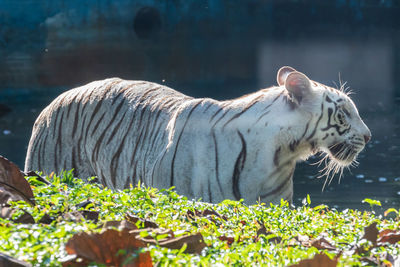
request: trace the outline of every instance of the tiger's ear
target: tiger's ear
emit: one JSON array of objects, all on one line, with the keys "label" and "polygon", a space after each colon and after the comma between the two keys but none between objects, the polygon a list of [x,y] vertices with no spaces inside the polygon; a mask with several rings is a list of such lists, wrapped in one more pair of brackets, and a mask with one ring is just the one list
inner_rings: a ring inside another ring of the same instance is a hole
[{"label": "tiger's ear", "polygon": [[285,66],[280,68],[277,74],[277,82],[279,86],[281,86],[285,84],[285,81],[288,75],[293,72],[297,72],[296,71],[294,68],[287,66]]},{"label": "tiger's ear", "polygon": [[302,73],[296,71],[288,74],[284,83],[285,87],[295,101],[299,104],[300,104],[305,97],[310,94],[312,89],[310,81],[308,77]]}]

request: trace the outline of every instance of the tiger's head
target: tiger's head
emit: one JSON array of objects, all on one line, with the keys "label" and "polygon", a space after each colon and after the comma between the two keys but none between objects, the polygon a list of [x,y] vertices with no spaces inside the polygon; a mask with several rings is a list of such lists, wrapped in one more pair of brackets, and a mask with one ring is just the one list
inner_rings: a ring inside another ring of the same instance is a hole
[{"label": "tiger's head", "polygon": [[310,119],[308,122],[308,132],[304,137],[313,147],[314,152],[322,151],[326,153],[326,157],[321,160],[329,158],[332,160],[326,162],[325,174],[328,179],[330,174],[334,175],[335,173],[342,172],[344,167],[357,164],[356,157],[364,148],[371,138],[371,132],[362,120],[355,105],[343,88],[335,89],[311,80],[305,75],[290,67],[282,67],[279,71],[277,76],[278,84],[285,87],[294,107],[309,115]]}]

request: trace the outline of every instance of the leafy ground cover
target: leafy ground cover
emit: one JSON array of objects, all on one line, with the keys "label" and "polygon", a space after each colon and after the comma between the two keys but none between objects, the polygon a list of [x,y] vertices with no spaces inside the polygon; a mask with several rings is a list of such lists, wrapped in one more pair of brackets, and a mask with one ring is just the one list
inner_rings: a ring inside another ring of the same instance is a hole
[{"label": "leafy ground cover", "polygon": [[[17,196],[29,194],[17,188],[16,183],[1,178],[8,171],[0,170],[0,262],[8,256],[36,266],[81,266],[92,265],[159,266],[211,266],[291,266],[361,266],[369,265],[393,266],[400,255],[400,239],[398,210],[389,209],[390,217],[354,210],[337,211],[324,205],[312,207],[308,198],[303,206],[294,208],[282,200],[281,205],[260,204],[249,206],[237,201],[226,200],[218,205],[189,200],[171,190],[161,190],[139,186],[116,192],[94,183],[90,183],[74,178],[71,172],[64,172],[60,176],[50,175],[44,179],[34,175],[27,177],[34,199]],[[369,201],[372,206],[378,203]]]}]

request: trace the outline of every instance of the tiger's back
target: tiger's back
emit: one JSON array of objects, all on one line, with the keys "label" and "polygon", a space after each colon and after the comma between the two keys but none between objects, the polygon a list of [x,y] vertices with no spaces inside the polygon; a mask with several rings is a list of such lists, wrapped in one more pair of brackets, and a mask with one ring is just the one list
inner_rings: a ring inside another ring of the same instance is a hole
[{"label": "tiger's back", "polygon": [[[25,165],[25,170],[40,170],[46,173],[57,172],[73,169],[76,176],[83,178],[98,176],[100,182],[112,188],[123,188],[144,178],[150,170],[146,169],[146,164],[152,164],[168,142],[167,124],[182,102],[186,101],[190,98],[167,87],[145,81],[126,81],[116,78],[93,82],[87,85],[70,90],[57,97],[50,105],[43,110],[35,123],[28,149]],[[151,138],[151,142],[143,141]]]}]

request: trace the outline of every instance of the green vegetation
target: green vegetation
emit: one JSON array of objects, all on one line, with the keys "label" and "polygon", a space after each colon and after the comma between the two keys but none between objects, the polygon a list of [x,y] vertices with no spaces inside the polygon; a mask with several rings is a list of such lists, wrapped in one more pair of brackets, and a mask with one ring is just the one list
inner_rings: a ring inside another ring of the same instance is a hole
[{"label": "green vegetation", "polygon": [[[340,212],[323,205],[311,207],[309,198],[304,206],[291,208],[286,201],[278,205],[263,204],[248,206],[240,202],[227,200],[219,204],[214,205],[197,201],[190,201],[170,190],[160,190],[138,186],[130,189],[114,192],[97,184],[87,183],[73,177],[71,172],[66,172],[60,176],[46,177],[52,183],[48,185],[32,176],[28,178],[34,193],[36,205],[32,206],[23,201],[13,202],[11,207],[16,210],[10,218],[0,218],[0,251],[18,259],[26,261],[38,266],[59,266],[61,260],[67,256],[65,245],[74,234],[81,232],[100,232],[102,224],[107,221],[122,220],[129,214],[154,222],[161,228],[171,229],[176,236],[201,233],[207,246],[198,254],[185,253],[185,247],[174,250],[152,244],[143,250],[150,252],[153,264],[158,263],[162,266],[171,265],[201,265],[206,266],[217,264],[240,266],[249,265],[285,266],[297,263],[303,259],[313,258],[315,254],[324,253],[332,259],[337,257],[339,266],[354,266],[382,264],[389,264],[400,255],[400,243],[377,239],[378,232],[371,231],[375,221],[377,230],[391,229],[395,230],[399,229],[399,218],[389,218],[376,215],[372,212],[362,212],[355,210],[345,210]],[[98,219],[73,218],[67,214],[84,210],[98,215]],[[14,222],[24,211],[32,215],[35,223],[18,223]],[[398,216],[398,210],[392,209],[388,214]],[[140,228],[145,226],[139,221],[135,224]],[[139,234],[144,237],[150,233],[142,232]],[[391,231],[392,237],[398,232]],[[368,200],[371,205],[377,204]],[[370,228],[363,228],[372,224]]]}]

